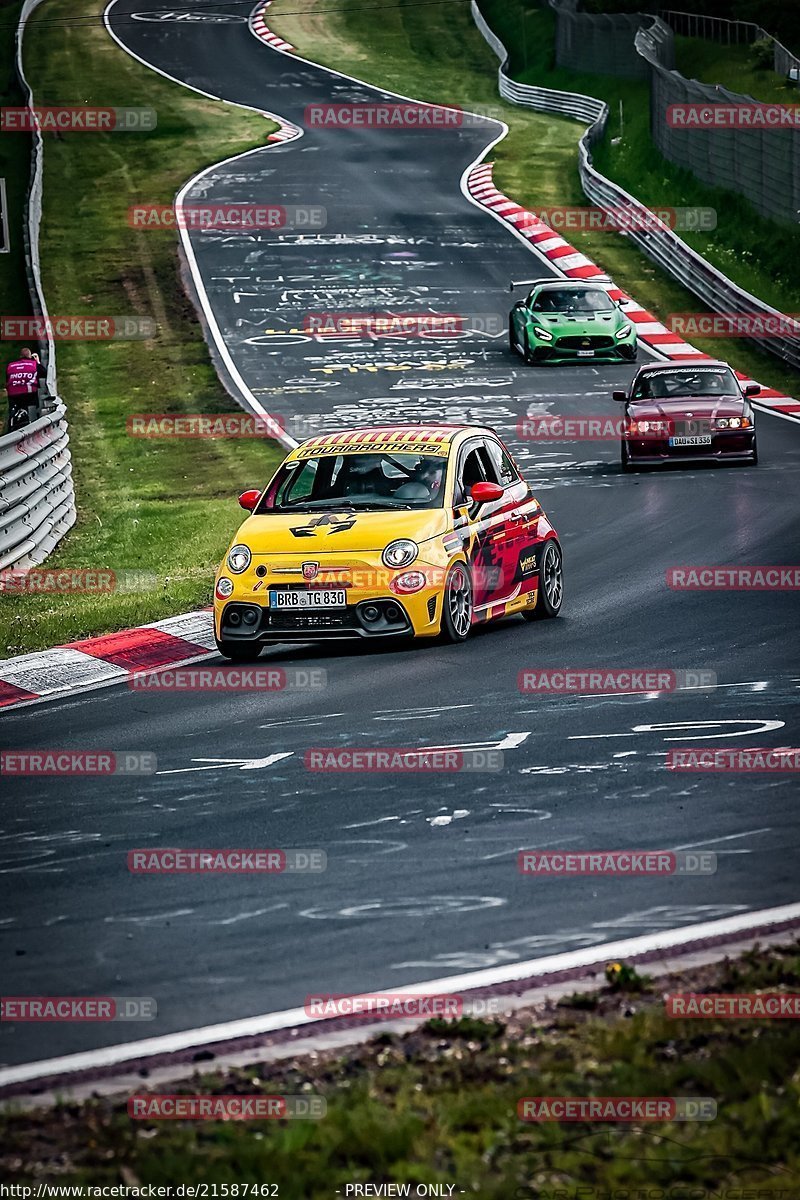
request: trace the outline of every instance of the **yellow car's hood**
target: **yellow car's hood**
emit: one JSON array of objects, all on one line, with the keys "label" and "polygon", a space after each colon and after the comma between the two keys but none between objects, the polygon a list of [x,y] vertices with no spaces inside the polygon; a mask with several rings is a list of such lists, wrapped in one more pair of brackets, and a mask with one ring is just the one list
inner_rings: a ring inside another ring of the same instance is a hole
[{"label": "yellow car's hood", "polygon": [[443,508],[414,511],[405,510],[356,512],[345,508],[341,510],[254,515],[247,519],[238,530],[236,541],[247,544],[253,555],[290,553],[299,555],[332,553],[379,552],[394,539],[408,538],[420,543],[447,531],[451,524],[451,513]]}]

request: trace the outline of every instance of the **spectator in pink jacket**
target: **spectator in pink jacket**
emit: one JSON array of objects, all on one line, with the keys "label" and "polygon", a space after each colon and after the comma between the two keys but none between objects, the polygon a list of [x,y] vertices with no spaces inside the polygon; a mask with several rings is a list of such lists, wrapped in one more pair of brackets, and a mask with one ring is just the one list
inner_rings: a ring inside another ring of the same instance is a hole
[{"label": "spectator in pink jacket", "polygon": [[11,432],[29,423],[29,406],[37,407],[39,382],[47,374],[37,354],[26,347],[22,349],[19,358],[9,362],[6,368],[6,387],[8,399],[8,417],[7,432]]}]

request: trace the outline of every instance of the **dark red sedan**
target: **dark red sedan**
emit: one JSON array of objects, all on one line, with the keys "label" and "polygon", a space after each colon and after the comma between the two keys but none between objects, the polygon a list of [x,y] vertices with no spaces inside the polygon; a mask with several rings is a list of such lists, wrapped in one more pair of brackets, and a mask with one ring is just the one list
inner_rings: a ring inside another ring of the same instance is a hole
[{"label": "dark red sedan", "polygon": [[760,391],[758,384],[749,384],[743,390],[731,368],[723,362],[705,361],[698,363],[645,365],[636,373],[628,391],[613,391],[613,399],[625,404],[621,443],[621,461],[623,472],[639,466],[685,461],[735,461],[755,464],[758,460],[754,411],[749,398]]}]

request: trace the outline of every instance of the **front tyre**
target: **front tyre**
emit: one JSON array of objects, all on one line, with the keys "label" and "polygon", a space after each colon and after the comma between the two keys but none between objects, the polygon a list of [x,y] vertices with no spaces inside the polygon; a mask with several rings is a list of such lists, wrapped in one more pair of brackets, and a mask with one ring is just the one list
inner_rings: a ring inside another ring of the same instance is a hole
[{"label": "front tyre", "polygon": [[217,648],[220,655],[234,662],[242,662],[255,661],[260,655],[263,648],[262,644],[235,641],[215,638]]},{"label": "front tyre", "polygon": [[621,469],[623,473],[628,473],[632,471],[633,467],[630,458],[627,443],[623,440],[620,445],[620,457]]},{"label": "front tyre", "polygon": [[527,365],[535,365],[537,361],[531,346],[527,327],[523,332],[523,346],[522,355],[524,360]]},{"label": "front tyre", "polygon": [[515,354],[520,354],[520,347],[517,338],[513,316],[509,320],[508,338],[510,351]]},{"label": "front tyre", "polygon": [[524,611],[523,615],[528,621],[553,618],[559,615],[563,601],[563,569],[561,549],[553,539],[545,543],[542,553],[538,576],[538,593],[536,607],[531,611]]},{"label": "front tyre", "polygon": [[456,643],[465,641],[471,629],[473,613],[473,592],[471,579],[465,564],[458,563],[450,571],[445,582],[444,588],[441,627],[441,635],[447,642]]}]

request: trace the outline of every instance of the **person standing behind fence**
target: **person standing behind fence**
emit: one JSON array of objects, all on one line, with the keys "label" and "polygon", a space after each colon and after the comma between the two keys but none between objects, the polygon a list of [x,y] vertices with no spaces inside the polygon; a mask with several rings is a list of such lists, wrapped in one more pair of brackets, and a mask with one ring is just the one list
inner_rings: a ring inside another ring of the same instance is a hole
[{"label": "person standing behind fence", "polygon": [[28,424],[30,420],[29,406],[38,407],[38,397],[39,381],[46,376],[46,371],[41,363],[38,354],[27,348],[22,349],[19,358],[9,362],[6,368],[6,386],[8,401],[8,413],[7,432],[11,432]]}]

